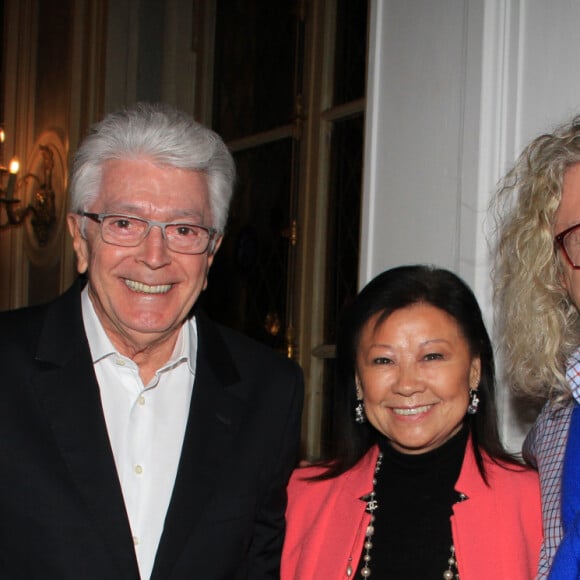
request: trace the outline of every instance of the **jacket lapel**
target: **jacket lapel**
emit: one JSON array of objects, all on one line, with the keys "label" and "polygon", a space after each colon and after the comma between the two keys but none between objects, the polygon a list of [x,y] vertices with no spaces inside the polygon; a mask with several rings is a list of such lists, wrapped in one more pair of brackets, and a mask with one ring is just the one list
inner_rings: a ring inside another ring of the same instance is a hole
[{"label": "jacket lapel", "polygon": [[103,541],[108,547],[123,579],[138,578],[137,565],[127,516],[109,442],[96,379],[82,321],[79,285],[75,286],[49,307],[46,319],[40,335],[33,380],[39,405],[44,409],[60,451],[78,491],[87,507],[88,513],[101,533]]},{"label": "jacket lapel", "polygon": [[[462,529],[471,530],[477,522],[481,523],[490,516],[485,513],[497,508],[495,495],[492,487],[488,487],[482,478],[477,465],[473,449],[473,443],[470,435],[467,443],[463,462],[458,480],[455,486],[457,492],[465,495],[466,499],[453,504],[451,520],[453,538],[456,552],[459,556],[458,565],[461,577],[470,578],[479,575],[485,577],[491,571],[486,569],[488,560],[482,561],[482,554],[502,554],[502,546],[497,544],[505,537],[500,533],[496,534],[487,534],[476,542],[471,541],[465,542],[466,534],[458,531]],[[484,452],[484,463],[490,468],[488,475],[492,472],[494,465]],[[480,533],[482,528],[476,526]],[[485,543],[485,551],[482,550]]]},{"label": "jacket lapel", "polygon": [[171,577],[171,571],[199,522],[223,467],[223,460],[238,429],[246,407],[246,385],[240,378],[228,347],[224,342],[215,325],[199,312],[196,317],[198,337],[196,373],[187,426],[176,480],[151,579],[165,580]]}]

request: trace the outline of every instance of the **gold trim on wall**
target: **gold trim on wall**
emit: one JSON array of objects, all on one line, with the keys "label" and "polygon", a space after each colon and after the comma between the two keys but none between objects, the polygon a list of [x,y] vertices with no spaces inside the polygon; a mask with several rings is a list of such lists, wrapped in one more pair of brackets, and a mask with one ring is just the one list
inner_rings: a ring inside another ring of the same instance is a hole
[{"label": "gold trim on wall", "polygon": [[61,238],[65,227],[66,206],[67,156],[65,147],[59,135],[54,130],[47,130],[42,133],[36,141],[29,156],[28,169],[23,177],[24,181],[22,188],[22,201],[24,205],[33,204],[37,196],[42,193],[41,188],[51,188],[46,193],[53,196],[53,200],[47,200],[46,203],[54,203],[55,220],[50,229],[46,240],[43,245],[34,226],[33,218],[26,220],[25,227],[24,246],[26,255],[29,261],[37,267],[48,267],[55,263],[61,258],[60,254],[62,246]]}]

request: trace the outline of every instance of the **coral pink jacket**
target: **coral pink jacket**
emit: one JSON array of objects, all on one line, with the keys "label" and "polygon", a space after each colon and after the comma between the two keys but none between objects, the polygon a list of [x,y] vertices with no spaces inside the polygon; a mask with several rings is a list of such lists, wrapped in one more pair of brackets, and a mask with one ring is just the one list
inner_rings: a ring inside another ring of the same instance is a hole
[{"label": "coral pink jacket", "polygon": [[[468,499],[454,505],[451,520],[453,540],[457,555],[459,576],[463,580],[486,580],[493,578],[516,580],[527,580],[535,577],[542,538],[540,495],[537,473],[529,470],[511,470],[484,458],[490,487],[482,480],[477,467],[470,440],[455,490],[466,495]],[[320,468],[310,467],[297,469],[290,480],[286,538],[282,559],[281,580],[347,579],[346,571],[350,558],[353,571],[357,568],[365,533],[370,517],[365,511],[365,503],[359,499],[371,491],[373,474],[379,448],[373,447],[354,468],[334,479],[312,482],[303,479],[320,472]]]}]

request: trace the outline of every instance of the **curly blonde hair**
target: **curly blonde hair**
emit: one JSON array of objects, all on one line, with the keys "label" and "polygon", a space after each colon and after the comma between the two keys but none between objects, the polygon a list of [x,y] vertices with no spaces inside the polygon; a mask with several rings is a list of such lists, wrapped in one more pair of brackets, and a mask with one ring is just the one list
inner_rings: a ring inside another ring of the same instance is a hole
[{"label": "curly blonde hair", "polygon": [[565,402],[571,395],[565,376],[566,359],[580,343],[580,316],[563,285],[561,263],[555,247],[553,225],[562,196],[564,175],[571,166],[580,163],[580,114],[570,122],[560,126],[552,133],[539,136],[525,148],[510,171],[506,174],[492,203],[498,227],[493,269],[494,295],[498,309],[498,326],[505,357],[506,378],[511,388],[517,393],[540,399],[550,398],[558,402]]}]

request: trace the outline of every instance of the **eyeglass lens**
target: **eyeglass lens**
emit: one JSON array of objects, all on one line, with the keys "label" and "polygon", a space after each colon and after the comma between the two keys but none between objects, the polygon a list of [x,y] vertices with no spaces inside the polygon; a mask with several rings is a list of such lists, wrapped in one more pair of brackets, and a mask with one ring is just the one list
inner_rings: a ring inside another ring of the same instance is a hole
[{"label": "eyeglass lens", "polygon": [[182,252],[203,253],[207,248],[211,237],[208,231],[202,227],[194,224],[183,223],[161,224],[133,217],[116,215],[103,216],[101,230],[104,241],[121,246],[136,246],[145,238],[151,227],[156,226],[162,227],[169,249]]}]

